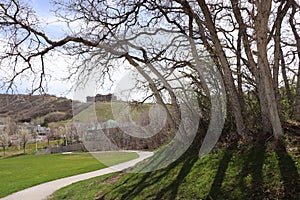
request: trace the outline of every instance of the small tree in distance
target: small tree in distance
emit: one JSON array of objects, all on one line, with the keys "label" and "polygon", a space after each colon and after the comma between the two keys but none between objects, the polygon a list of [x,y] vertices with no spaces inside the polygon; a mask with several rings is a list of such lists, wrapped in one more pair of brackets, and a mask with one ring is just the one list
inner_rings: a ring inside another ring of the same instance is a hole
[{"label": "small tree in distance", "polygon": [[10,140],[8,133],[4,130],[1,130],[0,133],[0,144],[3,149],[3,154],[5,158],[6,155],[6,148],[9,146]]},{"label": "small tree in distance", "polygon": [[37,152],[38,151],[37,148],[37,143],[38,133],[36,129],[34,129],[32,133],[32,135],[35,140],[35,151]]},{"label": "small tree in distance", "polygon": [[23,152],[25,155],[26,151],[26,146],[29,141],[30,135],[28,130],[26,129],[21,129],[21,135],[20,142],[23,148]]},{"label": "small tree in distance", "polygon": [[46,135],[47,141],[47,145],[49,148],[50,144],[50,139],[53,138],[55,130],[51,128],[52,129],[48,128],[50,129],[47,129]]}]

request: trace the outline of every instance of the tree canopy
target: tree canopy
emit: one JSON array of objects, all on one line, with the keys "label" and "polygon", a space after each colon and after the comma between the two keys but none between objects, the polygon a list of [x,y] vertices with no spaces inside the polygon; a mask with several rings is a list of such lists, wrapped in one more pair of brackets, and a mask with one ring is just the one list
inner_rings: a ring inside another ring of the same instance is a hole
[{"label": "tree canopy", "polygon": [[[47,75],[47,67],[44,61],[46,55],[56,52],[76,57],[76,62],[70,71],[70,78],[78,74],[84,77],[96,74],[99,80],[103,82],[105,76],[109,76],[112,71],[120,69],[122,61],[128,64],[142,76],[156,101],[164,107],[172,124],[176,127],[179,116],[173,111],[177,109],[180,99],[176,90],[179,86],[196,95],[202,111],[197,111],[203,117],[213,115],[211,111],[223,108],[220,97],[227,102],[227,121],[234,122],[232,127],[242,138],[254,132],[257,137],[264,137],[269,134],[273,134],[275,138],[280,138],[283,133],[282,122],[292,119],[300,121],[300,20],[300,4],[295,0],[280,1],[274,0],[184,0],[164,1],[152,0],[108,1],[104,0],[92,1],[81,0],[53,1],[53,9],[59,20],[69,25],[64,37],[57,39],[51,37],[44,32],[39,16],[25,2],[17,0],[3,0],[0,5],[0,28],[2,48],[1,53],[1,70],[7,72],[0,80],[1,86],[12,90],[17,79],[25,73],[32,74],[33,80],[32,92],[43,91]],[[172,109],[166,105],[165,93],[172,104]],[[181,80],[188,85],[173,84],[173,80]],[[222,119],[216,118],[216,122],[222,123]],[[225,111],[221,109],[219,116]],[[77,26],[70,26],[76,22]],[[227,99],[222,98],[226,94]]]}]

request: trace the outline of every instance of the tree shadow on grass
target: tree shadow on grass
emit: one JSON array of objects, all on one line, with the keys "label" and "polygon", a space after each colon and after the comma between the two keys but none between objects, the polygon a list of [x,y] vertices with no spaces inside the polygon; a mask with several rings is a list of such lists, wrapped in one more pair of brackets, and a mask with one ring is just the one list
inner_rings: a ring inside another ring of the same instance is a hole
[{"label": "tree shadow on grass", "polygon": [[[244,161],[243,167],[241,172],[239,175],[238,179],[239,179],[238,183],[240,188],[243,193],[245,199],[253,199],[257,200],[264,199],[263,184],[264,186],[263,179],[263,166],[265,159],[265,153],[266,149],[265,145],[259,144],[254,144],[248,151],[248,156],[243,159]],[[251,177],[250,185],[248,186],[247,187],[246,179],[247,177]]]},{"label": "tree shadow on grass", "polygon": [[[120,199],[122,200],[135,198],[137,194],[139,194],[146,188],[160,181],[163,177],[167,176],[172,167],[167,167],[169,168],[165,169],[163,173],[158,176],[154,176],[154,174],[158,172],[154,171],[156,172],[148,172],[143,174],[133,174],[131,173],[129,177],[119,184],[109,191],[110,194],[115,192],[120,194]],[[105,198],[107,194],[103,194],[99,200],[105,199]],[[127,186],[124,188],[123,184]]]},{"label": "tree shadow on grass", "polygon": [[[132,199],[136,197],[136,195],[141,193],[144,189],[149,187],[160,182],[166,177],[170,178],[171,181],[162,186],[160,190],[155,193],[155,197],[151,196],[153,194],[149,194],[151,198],[160,199],[165,198],[164,196],[166,193],[171,194],[170,199],[175,199],[178,192],[178,188],[190,171],[198,159],[198,152],[199,142],[202,136],[201,134],[197,134],[193,142],[185,153],[177,160],[166,167],[156,171],[149,172],[142,174],[132,174],[125,179],[117,185],[112,188],[108,193],[110,194],[114,193],[118,193],[119,199]],[[155,164],[151,163],[153,165],[157,164],[157,166],[160,166],[161,162],[165,162],[164,161],[165,150],[157,152],[154,158]],[[175,177],[170,177],[173,172],[170,172],[178,166],[178,165],[182,165],[179,172],[174,172],[178,175]],[[99,199],[105,199],[106,194]],[[146,165],[145,169],[149,169]],[[143,170],[143,163],[141,168]],[[177,146],[173,146],[174,149]],[[144,164],[147,165],[147,163]]]},{"label": "tree shadow on grass", "polygon": [[278,158],[278,163],[280,171],[281,177],[281,179],[283,183],[284,190],[283,199],[298,199],[300,198],[299,179],[299,175],[294,161],[291,156],[287,153],[286,146],[284,142],[280,140],[280,141],[277,142],[276,147],[276,154]]},{"label": "tree shadow on grass", "polygon": [[236,149],[237,145],[236,143],[233,143],[226,149],[222,158],[219,163],[218,169],[211,187],[208,195],[206,199],[209,200],[213,199],[217,199],[218,196],[220,192],[223,180],[224,180],[225,174],[229,163],[232,158],[234,150]]},{"label": "tree shadow on grass", "polygon": [[[186,176],[188,175],[194,164],[198,159],[197,153],[192,152],[192,150],[189,150],[183,154],[178,160],[172,163],[167,167],[160,170],[146,173],[141,178],[141,174],[134,174],[123,183],[130,183],[132,180],[133,184],[129,188],[127,184],[125,193],[123,193],[121,199],[132,199],[146,188],[161,181],[165,177],[170,176],[172,170],[182,163],[183,163],[179,173],[174,180],[168,185],[163,187],[163,189],[156,194],[155,199],[159,200],[162,199],[165,194],[169,191],[171,195],[169,199],[175,199],[178,192],[178,188]],[[112,190],[118,191],[118,188],[123,186],[119,185]],[[135,178],[140,179],[137,184]]]},{"label": "tree shadow on grass", "polygon": [[[234,165],[241,168],[241,172],[239,173],[237,177],[230,177],[235,179],[234,181],[233,179],[232,191],[234,186],[239,187],[242,194],[241,199],[263,199],[263,166],[265,159],[265,146],[257,144],[252,146],[249,150],[246,150],[245,154],[241,152],[238,153],[241,155],[242,164],[241,166],[237,163]],[[222,158],[219,163],[218,169],[208,195],[206,199],[208,200],[215,199],[221,199],[226,198],[224,199],[230,198],[231,192],[222,190],[222,184],[224,180],[226,175],[226,171],[228,168],[230,161],[232,160],[233,154],[237,149],[237,144],[232,144],[226,149]],[[247,185],[246,178],[251,176],[251,181]]]},{"label": "tree shadow on grass", "polygon": [[186,159],[178,174],[176,178],[173,182],[163,189],[157,194],[155,199],[158,200],[162,199],[165,194],[170,191],[170,198],[168,199],[172,200],[176,198],[178,192],[178,188],[185,178],[189,173],[193,167],[198,158],[199,157],[195,156],[194,157],[187,160]]},{"label": "tree shadow on grass", "polygon": [[[158,182],[169,173],[169,172],[174,166],[173,165],[169,166],[165,169],[163,169],[163,173],[155,177],[155,173],[157,173],[157,171],[140,174],[128,173],[131,174],[127,177],[123,178],[123,180],[117,185],[112,188],[108,193],[104,194],[102,194],[100,198],[96,199],[99,200],[104,200],[107,194],[117,193],[121,196],[120,199],[123,200],[128,199],[132,199],[137,196],[136,195],[140,193],[146,188]],[[126,185],[126,187],[123,186]]]},{"label": "tree shadow on grass", "polygon": [[[146,188],[160,181],[163,177],[168,176],[169,172],[178,164],[178,162],[174,162],[165,168],[157,171],[148,172],[144,174],[141,179],[141,174],[137,173],[138,174],[132,174],[132,178],[127,179],[124,183],[128,183],[133,182],[133,184],[126,188],[127,192],[123,194],[122,195],[121,199],[132,199]],[[143,168],[148,169],[147,166],[147,162],[138,167],[143,172]],[[158,159],[162,155],[163,157],[164,151],[160,152],[155,155]],[[121,185],[116,187],[112,190],[118,190],[118,188],[122,186]],[[164,160],[160,160],[157,164],[159,165]],[[136,183],[136,179],[139,179],[138,183]]]},{"label": "tree shadow on grass", "polygon": [[[266,146],[262,143],[258,142],[245,148],[237,147],[236,143],[231,144],[228,148],[225,149],[223,154],[217,165],[218,168],[206,199],[208,200],[217,199],[253,199],[258,200],[268,198],[268,193],[265,193],[265,189],[269,189],[264,184],[263,167],[266,160],[271,159],[266,153]],[[189,150],[182,155],[178,160],[166,167],[160,170],[141,174],[131,174],[122,178],[117,184],[113,185],[111,189],[99,199],[111,198],[126,199],[135,199],[140,193],[144,198],[159,199],[176,199],[180,187],[184,182],[186,178],[193,168],[198,159],[198,152],[199,144],[193,143]],[[280,194],[280,199],[299,199],[299,175],[295,164],[291,157],[287,152],[284,143],[277,143],[276,148],[276,153],[281,176],[281,181],[283,184],[283,189],[284,193]],[[151,187],[157,190],[152,192]],[[234,162],[232,169],[231,162]],[[229,176],[230,181],[227,180]],[[161,156],[158,154],[158,158]]]},{"label": "tree shadow on grass", "polygon": [[[246,149],[239,149],[235,143],[224,150],[224,152],[217,166],[218,168],[206,199],[208,200],[217,199],[230,199],[234,198],[243,199],[253,199],[257,200],[270,198],[264,189],[270,189],[268,185],[264,185],[263,166],[267,159],[272,159],[266,153],[266,146],[258,143],[253,145]],[[198,158],[196,149],[185,153],[182,157],[167,167],[157,171],[140,174],[131,174],[124,178],[107,193],[112,194],[118,194],[118,199],[131,199],[136,198],[138,194],[142,194],[147,187],[147,196],[143,194],[145,198],[157,199],[176,199],[180,186],[184,183],[185,179],[192,170]],[[285,145],[281,142],[277,143],[275,152],[277,156],[281,177],[283,191],[278,198],[283,199],[299,199],[299,175],[295,163],[287,152]],[[158,189],[152,193],[150,188],[157,183],[166,185],[157,185],[153,188]],[[233,168],[231,168],[230,162],[234,162]],[[232,156],[237,152],[237,156]],[[173,171],[174,168],[179,171]],[[227,184],[222,186],[223,182]],[[279,190],[276,185],[276,190]],[[230,181],[227,180],[229,176]],[[102,199],[107,195],[104,195]]]}]

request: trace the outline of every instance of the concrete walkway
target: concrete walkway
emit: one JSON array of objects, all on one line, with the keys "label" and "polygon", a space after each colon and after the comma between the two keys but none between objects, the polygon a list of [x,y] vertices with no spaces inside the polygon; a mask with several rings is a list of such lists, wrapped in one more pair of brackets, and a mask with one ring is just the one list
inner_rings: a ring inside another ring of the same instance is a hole
[{"label": "concrete walkway", "polygon": [[48,199],[46,198],[57,190],[61,188],[76,182],[88,179],[106,174],[114,172],[121,171],[130,167],[132,167],[139,162],[153,155],[153,152],[149,152],[131,151],[132,152],[136,152],[139,156],[139,158],[130,161],[115,165],[110,167],[95,171],[77,175],[56,180],[48,182],[28,188],[5,197],[0,199],[1,200],[41,200]]}]

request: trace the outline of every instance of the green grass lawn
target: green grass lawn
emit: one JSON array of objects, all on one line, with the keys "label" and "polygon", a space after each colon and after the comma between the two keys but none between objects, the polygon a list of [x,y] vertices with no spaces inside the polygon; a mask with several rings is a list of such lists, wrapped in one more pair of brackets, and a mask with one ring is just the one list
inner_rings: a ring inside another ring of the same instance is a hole
[{"label": "green grass lawn", "polygon": [[[23,148],[21,147],[15,146],[11,146],[6,148],[6,157],[9,157],[15,155],[22,154],[23,152]],[[28,143],[26,146],[26,154],[34,154],[36,151],[36,144],[34,143]],[[38,141],[37,146],[38,151],[39,151],[44,148],[48,146],[47,142],[39,142]],[[59,140],[53,140],[49,142],[49,145],[52,146],[56,145],[58,143],[62,144],[63,140],[57,141]],[[3,148],[0,148],[0,160],[2,156],[3,157],[4,157],[3,150]]]},{"label": "green grass lawn", "polygon": [[137,174],[132,173],[122,174],[115,173],[76,183],[57,191],[50,199],[53,200],[70,199],[75,200],[83,200],[100,199],[104,200],[123,199],[158,199],[221,199],[300,199],[299,188],[299,180],[300,160],[298,151],[287,151],[288,148],[280,146],[275,149],[270,144],[266,147],[251,145],[242,146],[238,145],[232,145],[226,148],[222,147],[202,158],[198,158],[197,151],[190,150],[174,163],[163,169],[153,172]]},{"label": "green grass lawn", "polygon": [[[92,155],[98,160],[107,166],[110,166],[123,162],[133,159],[138,158],[138,155],[136,153],[120,152],[97,152]],[[128,159],[129,154],[131,159]]]},{"label": "green grass lawn", "polygon": [[[92,171],[106,167],[105,165],[101,163],[96,159],[88,153],[80,153],[76,154],[69,154],[65,155],[61,154],[39,155],[21,155],[10,157],[0,159],[0,175],[1,179],[0,184],[0,197],[2,197],[12,193],[29,187],[35,185],[45,182],[73,175],[80,174],[86,172]],[[106,163],[112,162],[110,160],[114,163],[118,163],[130,160],[138,157],[137,153],[126,153],[123,152],[119,153],[110,153],[100,159]]]}]

